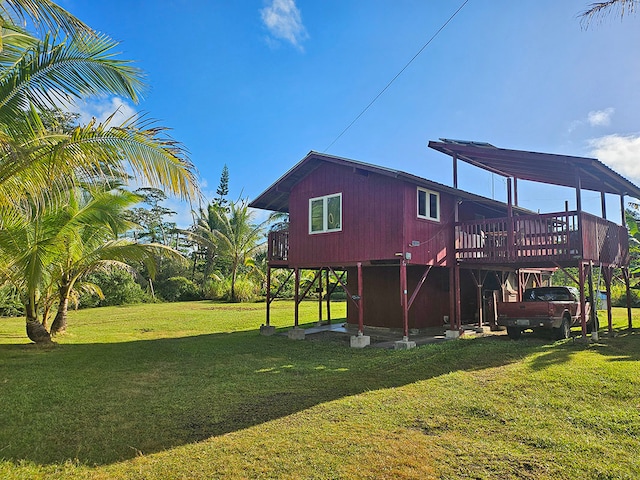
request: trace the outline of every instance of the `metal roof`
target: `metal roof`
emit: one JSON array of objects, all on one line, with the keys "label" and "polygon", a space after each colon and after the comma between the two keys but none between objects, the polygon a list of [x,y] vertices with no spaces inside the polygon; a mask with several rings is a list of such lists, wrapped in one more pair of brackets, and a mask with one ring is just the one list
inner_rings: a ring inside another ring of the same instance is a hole
[{"label": "metal roof", "polygon": [[576,188],[579,184],[582,189],[621,195],[627,195],[640,200],[640,188],[598,160],[591,158],[505,149],[499,148],[487,143],[446,139],[440,139],[440,141],[429,141],[429,147],[476,166],[503,176],[543,183]]},{"label": "metal roof", "polygon": [[[505,203],[494,200],[457,189],[410,174],[401,171],[344,158],[311,151],[305,157],[282,176],[254,200],[250,203],[249,207],[274,211],[289,212],[289,196],[292,188],[299,182],[322,164],[329,163],[340,165],[352,168],[356,171],[367,172],[407,181],[416,185],[441,192],[445,192],[468,200],[480,203],[492,208],[505,209]],[[525,209],[514,207],[516,211],[532,213]]]}]

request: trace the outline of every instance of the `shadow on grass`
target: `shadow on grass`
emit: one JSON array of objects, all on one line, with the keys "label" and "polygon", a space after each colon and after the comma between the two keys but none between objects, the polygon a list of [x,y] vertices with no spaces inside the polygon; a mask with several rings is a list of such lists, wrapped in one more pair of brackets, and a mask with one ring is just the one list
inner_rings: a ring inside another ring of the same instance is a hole
[{"label": "shadow on grass", "polygon": [[592,342],[589,335],[585,344],[580,335],[574,335],[571,339],[548,347],[544,353],[535,357],[531,363],[531,367],[536,370],[541,370],[550,366],[567,362],[577,353],[589,349],[596,353],[605,357],[610,361],[640,361],[640,344],[638,341],[638,330],[633,330],[622,329],[618,330],[614,330],[614,337],[609,337],[605,332],[601,332],[598,342]]},{"label": "shadow on grass", "polygon": [[[17,463],[24,460],[40,464],[58,463],[73,459],[88,465],[107,464],[237,431],[291,414],[325,402],[373,390],[396,387],[457,371],[475,371],[509,364],[529,355],[550,348],[544,339],[515,342],[501,336],[428,345],[408,351],[372,349],[354,350],[347,347],[344,338],[327,336],[321,341],[291,341],[281,336],[261,337],[254,331],[119,343],[62,345],[45,349],[30,345],[0,345],[0,380],[3,407],[0,412],[0,457]],[[549,350],[543,363],[566,361],[571,353],[569,345],[558,345]]]}]

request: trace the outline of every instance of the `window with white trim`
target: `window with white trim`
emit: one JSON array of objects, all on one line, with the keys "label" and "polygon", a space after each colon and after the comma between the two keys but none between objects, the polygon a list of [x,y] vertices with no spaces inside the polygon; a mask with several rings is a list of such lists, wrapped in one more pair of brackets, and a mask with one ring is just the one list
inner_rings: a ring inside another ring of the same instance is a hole
[{"label": "window with white trim", "polygon": [[342,194],[338,193],[321,197],[311,198],[309,201],[309,233],[311,234],[338,231],[342,231]]},{"label": "window with white trim", "polygon": [[440,222],[440,197],[438,192],[435,192],[421,188],[417,188],[417,217]]}]

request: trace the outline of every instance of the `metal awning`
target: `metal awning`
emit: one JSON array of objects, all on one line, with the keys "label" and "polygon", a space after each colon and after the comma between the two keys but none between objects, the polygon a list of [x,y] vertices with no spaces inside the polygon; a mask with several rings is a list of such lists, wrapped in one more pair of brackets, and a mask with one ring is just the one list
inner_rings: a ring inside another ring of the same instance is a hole
[{"label": "metal awning", "polygon": [[640,199],[640,188],[598,160],[592,158],[504,149],[496,147],[488,143],[445,139],[438,141],[429,141],[429,147],[483,169],[507,177],[543,183],[621,195],[625,195]]}]

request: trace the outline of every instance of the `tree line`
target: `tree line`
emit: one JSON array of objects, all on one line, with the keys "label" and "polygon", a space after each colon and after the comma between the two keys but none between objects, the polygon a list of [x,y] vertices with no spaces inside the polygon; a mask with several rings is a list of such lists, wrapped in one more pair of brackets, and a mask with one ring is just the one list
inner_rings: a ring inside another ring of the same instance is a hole
[{"label": "tree line", "polygon": [[[245,199],[228,200],[229,170],[224,166],[216,199],[195,211],[193,226],[183,231],[170,221],[172,212],[162,205],[168,194],[198,205],[203,201],[194,168],[183,147],[168,135],[167,129],[142,114],[118,121],[115,113],[105,121],[92,120],[82,125],[77,116],[60,107],[93,97],[118,96],[136,103],[145,87],[141,70],[114,54],[118,42],[94,30],[50,0],[2,0],[0,10],[0,303],[25,315],[27,336],[34,342],[51,342],[51,335],[65,332],[69,305],[96,305],[144,298],[174,300],[197,298],[222,298],[232,301],[249,299],[264,293],[266,258],[262,240],[269,224],[286,225],[286,217],[256,221]],[[582,16],[588,20],[613,8],[620,8],[621,15],[635,11],[635,0],[614,0],[595,3]],[[132,193],[126,186],[132,183],[147,186]]]}]

